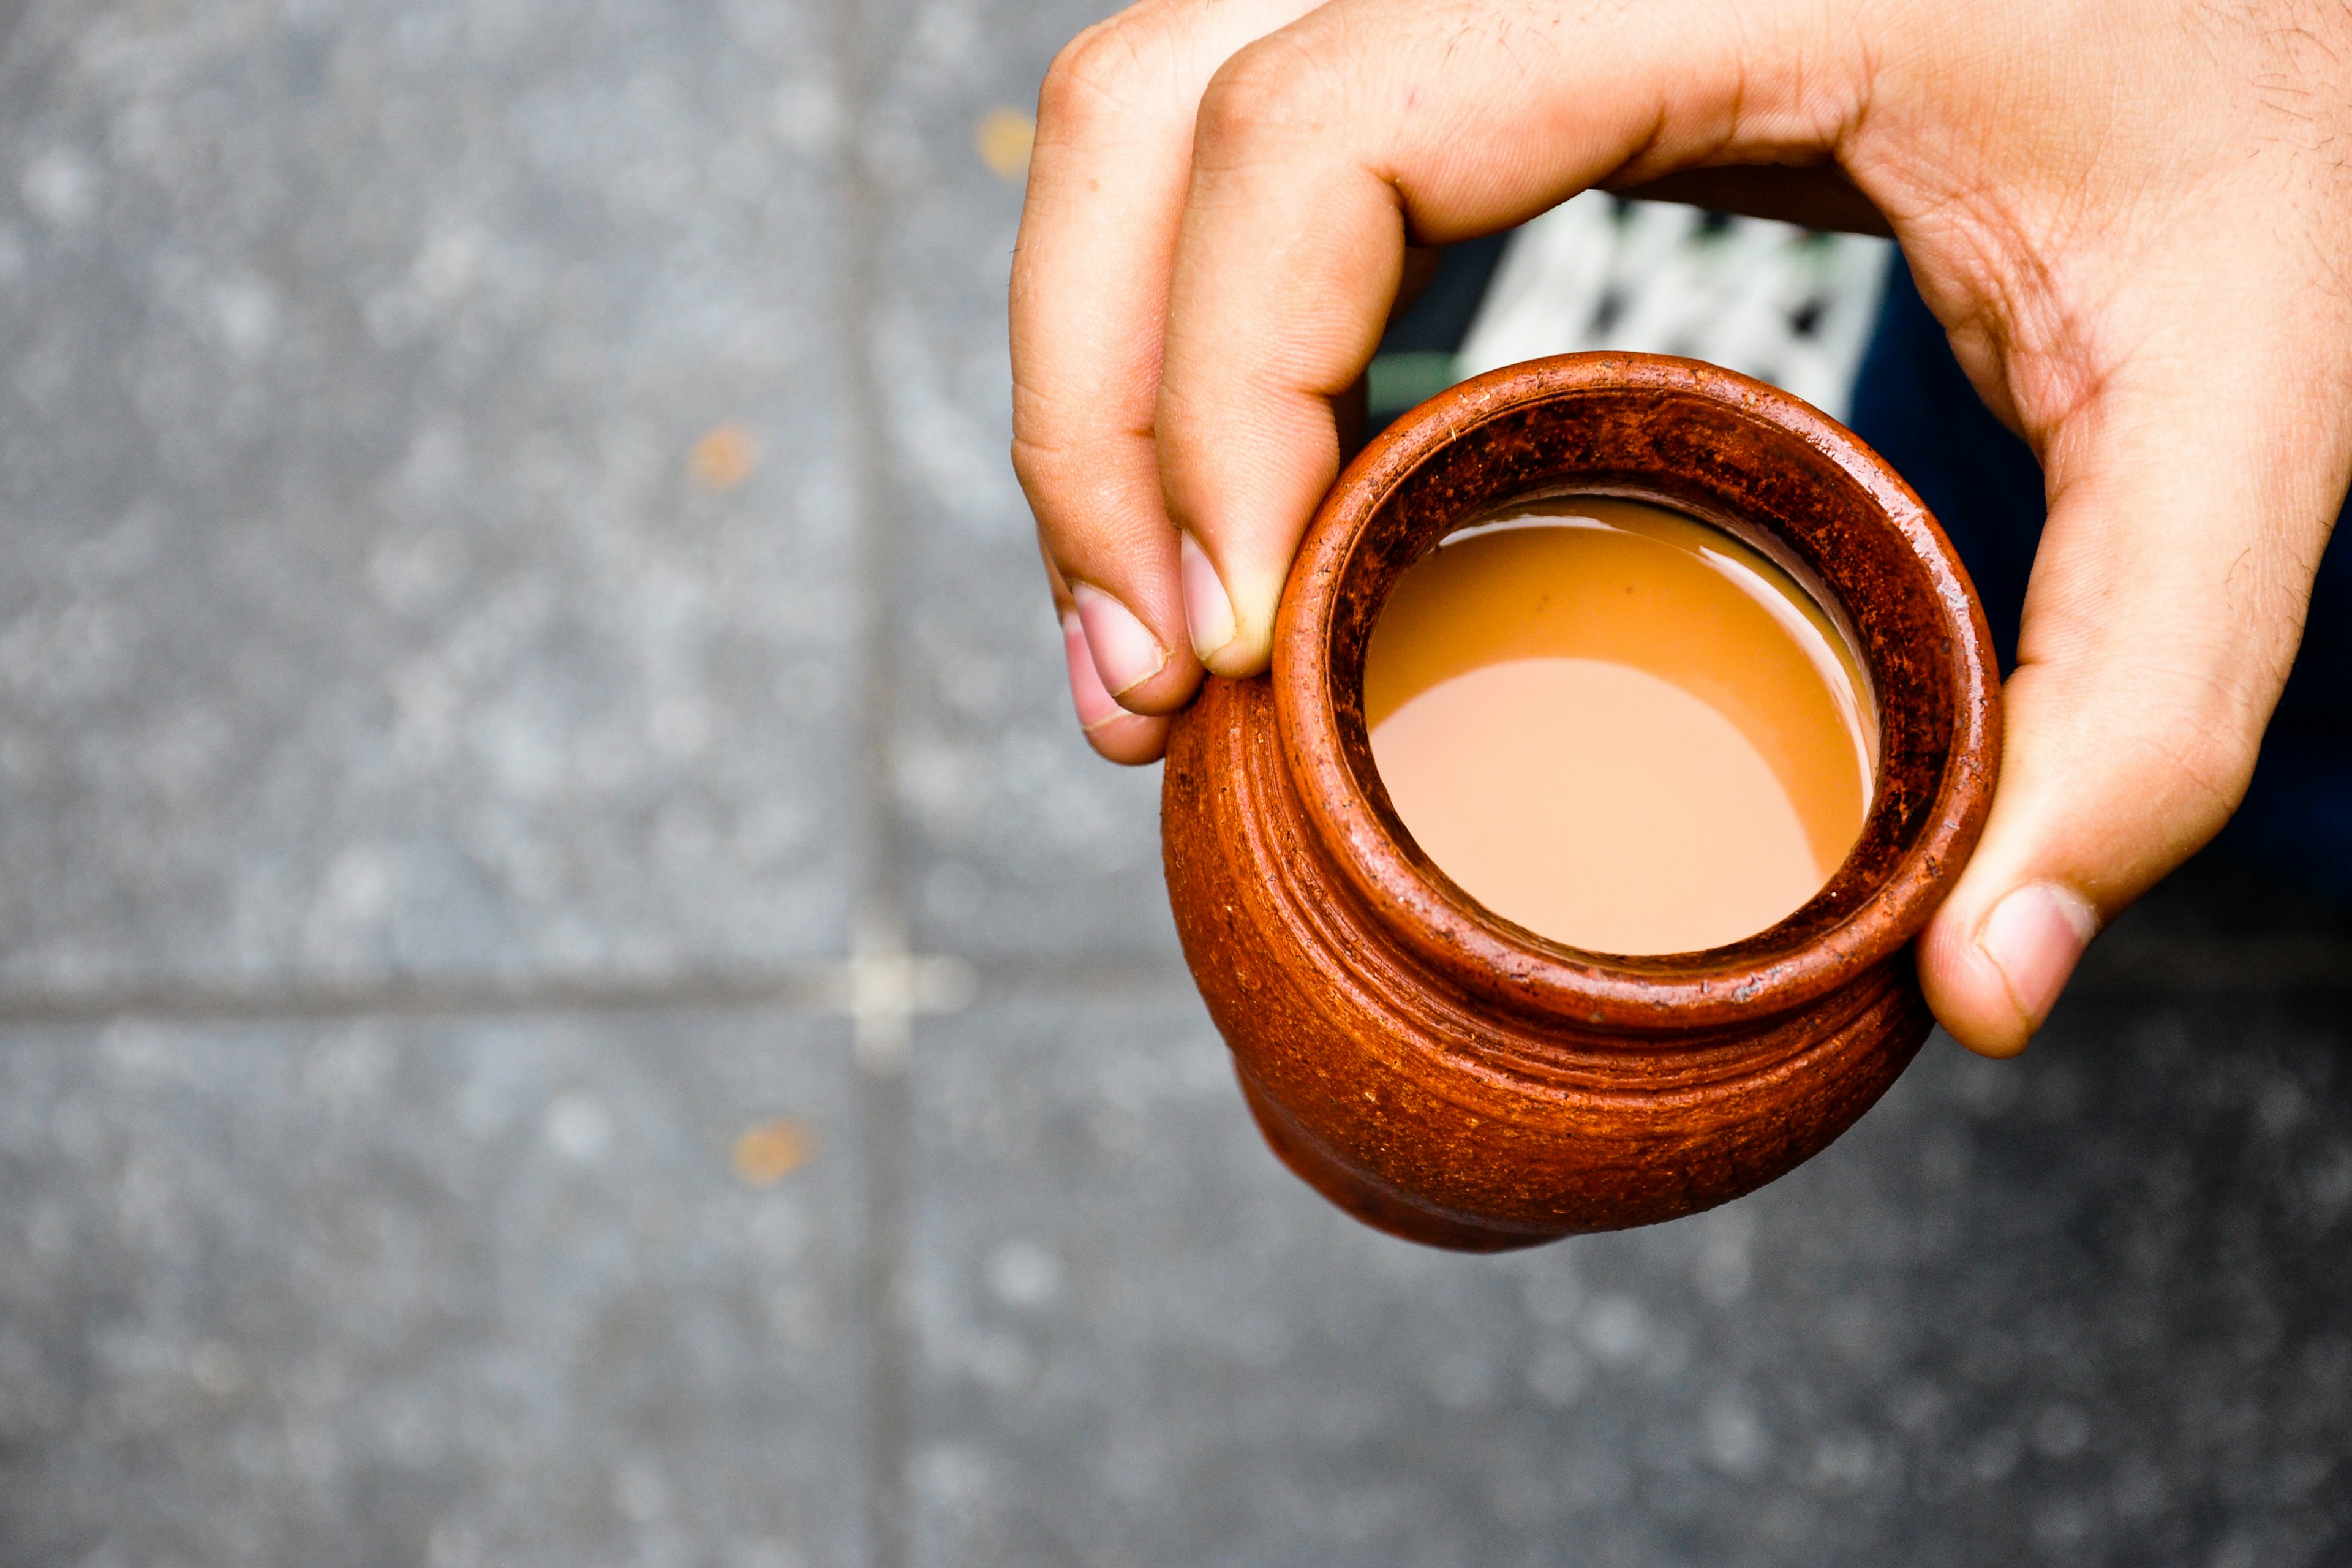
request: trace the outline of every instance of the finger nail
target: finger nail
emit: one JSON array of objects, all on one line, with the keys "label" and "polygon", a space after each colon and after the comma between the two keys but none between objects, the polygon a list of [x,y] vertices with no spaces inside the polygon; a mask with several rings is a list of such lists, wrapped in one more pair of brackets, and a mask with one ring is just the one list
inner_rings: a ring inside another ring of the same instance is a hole
[{"label": "finger nail", "polygon": [[1117,598],[1088,584],[1078,584],[1071,589],[1096,669],[1107,692],[1114,699],[1155,676],[1168,663],[1168,652],[1134,614]]},{"label": "finger nail", "polygon": [[2097,918],[2086,901],[2070,890],[2048,882],[2034,882],[2012,890],[1997,904],[1981,926],[1977,945],[2001,973],[2017,1007],[2034,1029],[2042,1026],[2097,928]]},{"label": "finger nail", "polygon": [[1108,689],[1098,671],[1080,615],[1074,611],[1063,613],[1062,621],[1069,680],[1077,717],[1082,728],[1090,733],[1125,714]]},{"label": "finger nail", "polygon": [[1212,562],[1189,533],[1180,535],[1180,564],[1189,634],[1197,654],[1204,662],[1233,640],[1238,628],[1232,601]]}]

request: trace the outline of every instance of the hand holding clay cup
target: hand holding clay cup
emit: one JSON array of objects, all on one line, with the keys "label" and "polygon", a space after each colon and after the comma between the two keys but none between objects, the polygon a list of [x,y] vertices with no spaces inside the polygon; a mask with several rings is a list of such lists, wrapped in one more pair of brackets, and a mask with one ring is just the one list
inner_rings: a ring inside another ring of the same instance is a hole
[{"label": "hand holding clay cup", "polygon": [[[1982,837],[1917,942],[1924,993],[1956,1037],[1993,1056],[2023,1048],[2095,929],[2215,833],[2239,800],[2296,645],[2313,572],[2352,468],[2352,299],[2336,276],[2352,246],[2352,172],[2331,151],[2352,128],[2352,11],[2302,0],[2252,0],[2223,14],[2180,0],[2053,9],[2040,0],[1924,7],[1869,0],[1680,0],[1590,10],[1532,0],[1149,0],[1076,40],[1048,75],[1013,289],[1016,465],[1038,518],[1081,716],[1098,752],[1131,763],[1157,757],[1206,669],[1240,679],[1265,669],[1293,555],[1340,465],[1332,404],[1370,360],[1413,247],[1444,244],[1519,223],[1583,188],[1728,176],[1733,164],[1813,165],[1821,195],[1891,230],[1986,403],[2032,445],[2048,478],[2050,512],[2006,703],[2005,763]],[[1781,169],[1773,200],[1807,196]]]}]

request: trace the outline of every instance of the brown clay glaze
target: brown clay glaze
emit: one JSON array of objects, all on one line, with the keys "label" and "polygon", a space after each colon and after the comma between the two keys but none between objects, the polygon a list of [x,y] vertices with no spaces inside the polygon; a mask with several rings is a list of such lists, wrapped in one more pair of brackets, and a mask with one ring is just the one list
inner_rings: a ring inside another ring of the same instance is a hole
[{"label": "brown clay glaze", "polygon": [[[1823,1149],[1870,1107],[1906,1067],[1930,1028],[1909,946],[1977,841],[1998,767],[1997,678],[1981,611],[1946,538],[1917,499],[1877,456],[1834,422],[1787,394],[1710,365],[1655,356],[1584,353],[1514,366],[1456,386],[1401,419],[1349,466],[1312,523],[1284,594],[1270,677],[1209,683],[1172,731],[1162,789],[1166,879],[1188,962],[1234,1059],[1244,1095],[1274,1150],[1306,1181],[1370,1225],[1432,1245],[1491,1251],[1686,1215],[1756,1189]],[[1454,525],[1531,494],[1622,495],[1670,506],[1744,534],[1813,581],[1849,626],[1877,696],[1882,740],[1875,799],[1858,844],[1821,892],[1781,923],[1732,946],[1653,958],[1587,953],[1552,942],[1481,909],[1426,859],[1398,820],[1374,769],[1360,700],[1364,649],[1393,582]]]}]

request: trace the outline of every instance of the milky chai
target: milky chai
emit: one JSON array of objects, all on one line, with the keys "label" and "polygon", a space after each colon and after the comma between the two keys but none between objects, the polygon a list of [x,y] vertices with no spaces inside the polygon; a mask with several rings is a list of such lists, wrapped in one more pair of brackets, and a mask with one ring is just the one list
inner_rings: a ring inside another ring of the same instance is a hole
[{"label": "milky chai", "polygon": [[1661,507],[1619,499],[1572,497],[1528,503],[1453,533],[1400,579],[1372,634],[1365,668],[1365,710],[1379,775],[1412,838],[1460,888],[1488,909],[1547,938],[1590,952],[1632,955],[1703,951],[1758,933],[1796,910],[1824,885],[1856,841],[1872,799],[1877,736],[1867,681],[1846,637],[1812,596],[1776,563],[1726,531]]}]

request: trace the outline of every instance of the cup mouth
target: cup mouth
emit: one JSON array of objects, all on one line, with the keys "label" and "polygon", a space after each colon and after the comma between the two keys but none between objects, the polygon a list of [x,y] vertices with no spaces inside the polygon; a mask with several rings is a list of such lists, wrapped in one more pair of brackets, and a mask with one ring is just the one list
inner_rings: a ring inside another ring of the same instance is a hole
[{"label": "cup mouth", "polygon": [[[1308,527],[1276,623],[1272,684],[1284,756],[1309,819],[1349,887],[1415,955],[1476,995],[1584,1026],[1659,1034],[1741,1023],[1801,1006],[1894,957],[1925,924],[1980,835],[1999,763],[1999,684],[1985,617],[1951,544],[1916,496],[1861,439],[1795,396],[1719,367],[1669,356],[1584,353],[1512,365],[1459,384],[1403,416],[1349,466]],[[1757,544],[1789,566],[1850,637],[1878,707],[1878,764],[1872,805],[1853,849],[1815,896],[1774,926],[1735,943],[1690,953],[1616,956],[1570,948],[1486,910],[1426,858],[1397,816],[1374,765],[1361,702],[1364,652],[1394,582],[1454,528],[1514,500],[1546,494],[1608,495],[1649,501],[1695,516]]]}]

